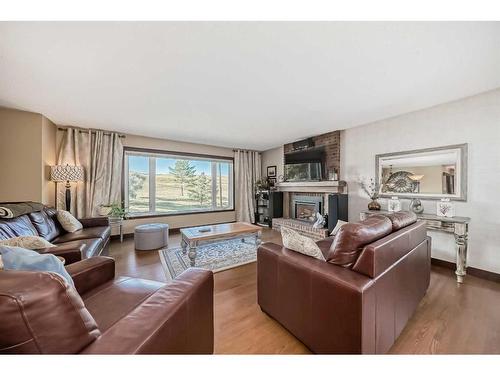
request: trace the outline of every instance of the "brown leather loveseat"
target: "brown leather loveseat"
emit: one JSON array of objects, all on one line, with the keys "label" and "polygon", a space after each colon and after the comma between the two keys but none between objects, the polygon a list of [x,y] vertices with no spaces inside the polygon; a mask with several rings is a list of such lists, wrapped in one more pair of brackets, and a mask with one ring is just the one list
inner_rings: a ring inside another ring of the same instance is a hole
[{"label": "brown leather loveseat", "polygon": [[111,257],[93,257],[72,264],[66,267],[75,284],[75,288],[71,287],[58,275],[48,272],[0,271],[0,354],[163,354],[174,353],[209,354],[213,352],[213,275],[211,271],[193,268],[188,269],[170,284],[128,277],[115,277],[115,264]]},{"label": "brown leather loveseat", "polygon": [[374,215],[361,223],[350,223],[343,226],[336,236],[317,242],[327,262],[307,256],[273,243],[263,243],[258,250],[258,302],[262,310],[279,322],[315,353],[367,353],[371,354],[386,353],[391,347],[414,312],[429,286],[430,276],[430,239],[426,234],[425,223],[416,221],[416,216],[407,213],[399,213],[388,216]]},{"label": "brown leather loveseat", "polygon": [[81,230],[71,233],[66,232],[59,223],[56,217],[57,212],[54,208],[45,207],[40,211],[33,212],[13,218],[0,218],[0,240],[21,236],[40,236],[57,246],[36,251],[43,253],[51,253],[65,258],[67,265],[77,261],[94,256],[105,254],[111,233],[107,217],[89,218],[79,219],[83,226]]}]

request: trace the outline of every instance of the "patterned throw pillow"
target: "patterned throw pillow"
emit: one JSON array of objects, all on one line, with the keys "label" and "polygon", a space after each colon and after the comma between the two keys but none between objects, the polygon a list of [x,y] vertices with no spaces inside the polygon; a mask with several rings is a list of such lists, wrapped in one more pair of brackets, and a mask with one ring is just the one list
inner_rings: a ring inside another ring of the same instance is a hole
[{"label": "patterned throw pillow", "polygon": [[8,239],[0,240],[0,245],[16,247],[33,250],[42,249],[56,246],[49,242],[45,239],[41,237],[37,236],[18,236],[20,237],[15,237]]},{"label": "patterned throw pillow", "polygon": [[300,253],[320,260],[325,261],[325,259],[320,249],[313,239],[302,235],[291,229],[282,226],[281,231],[282,237],[282,241],[284,246],[289,249]]},{"label": "patterned throw pillow", "polygon": [[82,225],[70,212],[62,210],[58,210],[57,213],[57,218],[59,222],[65,231],[72,233],[82,229],[83,227]]}]

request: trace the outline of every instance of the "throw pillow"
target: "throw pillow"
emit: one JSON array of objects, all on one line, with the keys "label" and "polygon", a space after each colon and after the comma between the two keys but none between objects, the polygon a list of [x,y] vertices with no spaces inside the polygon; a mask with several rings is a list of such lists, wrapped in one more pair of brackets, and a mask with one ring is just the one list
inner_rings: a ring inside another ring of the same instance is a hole
[{"label": "throw pillow", "polygon": [[59,222],[65,231],[72,233],[82,229],[83,227],[82,225],[70,212],[62,210],[58,210],[57,213],[57,218]]},{"label": "throw pillow", "polygon": [[43,272],[53,272],[63,277],[70,285],[74,286],[74,282],[61,261],[54,254],[40,254],[35,251],[25,249],[18,247],[0,246],[0,253],[2,260],[4,270],[42,271]]},{"label": "throw pillow", "polygon": [[20,237],[15,237],[3,240],[0,240],[0,245],[10,246],[17,247],[34,250],[38,249],[42,249],[52,247],[56,247],[56,245],[52,244],[42,237],[36,236],[18,236]]},{"label": "throw pillow", "polygon": [[338,220],[336,225],[330,234],[331,236],[335,236],[343,225],[347,224],[348,222],[340,220]]},{"label": "throw pillow", "polygon": [[325,259],[319,247],[314,240],[308,237],[302,235],[291,229],[282,226],[281,231],[282,237],[282,241],[284,246],[289,249],[300,253],[320,260],[325,261]]}]

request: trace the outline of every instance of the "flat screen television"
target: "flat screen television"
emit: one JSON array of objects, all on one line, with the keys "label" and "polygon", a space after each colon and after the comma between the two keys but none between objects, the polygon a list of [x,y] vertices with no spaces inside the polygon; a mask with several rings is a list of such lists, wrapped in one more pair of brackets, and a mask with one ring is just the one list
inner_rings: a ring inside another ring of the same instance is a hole
[{"label": "flat screen television", "polygon": [[285,181],[321,181],[322,177],[321,173],[322,167],[320,162],[312,162],[306,163],[285,164],[284,169]]}]

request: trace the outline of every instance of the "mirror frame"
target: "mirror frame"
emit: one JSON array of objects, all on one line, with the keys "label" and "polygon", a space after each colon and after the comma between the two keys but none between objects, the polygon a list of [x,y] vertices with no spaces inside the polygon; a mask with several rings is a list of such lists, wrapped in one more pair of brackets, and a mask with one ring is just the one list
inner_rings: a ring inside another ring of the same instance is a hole
[{"label": "mirror frame", "polygon": [[[460,144],[438,147],[404,151],[381,154],[377,154],[375,157],[375,181],[378,186],[380,184],[382,173],[380,162],[382,158],[410,155],[445,150],[458,150],[460,155],[460,167],[459,171],[460,185],[459,184],[460,189],[459,194],[437,194],[415,193],[380,193],[380,198],[386,198],[394,196],[404,199],[418,198],[425,200],[439,200],[445,198],[455,201],[467,201],[467,170],[468,148],[468,143]],[[379,186],[379,190],[380,192],[383,186]]]}]

